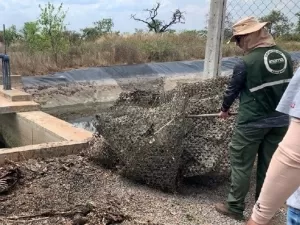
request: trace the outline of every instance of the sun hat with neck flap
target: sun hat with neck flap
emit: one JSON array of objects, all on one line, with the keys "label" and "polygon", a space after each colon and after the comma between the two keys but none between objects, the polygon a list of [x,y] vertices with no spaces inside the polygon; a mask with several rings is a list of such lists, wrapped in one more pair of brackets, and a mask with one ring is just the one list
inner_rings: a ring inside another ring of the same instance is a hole
[{"label": "sun hat with neck flap", "polygon": [[254,17],[247,17],[243,19],[234,24],[232,28],[233,28],[233,35],[229,41],[228,42],[228,43],[237,41],[236,40],[236,36],[241,36],[245,35],[258,31],[270,23],[271,22],[260,22]]}]

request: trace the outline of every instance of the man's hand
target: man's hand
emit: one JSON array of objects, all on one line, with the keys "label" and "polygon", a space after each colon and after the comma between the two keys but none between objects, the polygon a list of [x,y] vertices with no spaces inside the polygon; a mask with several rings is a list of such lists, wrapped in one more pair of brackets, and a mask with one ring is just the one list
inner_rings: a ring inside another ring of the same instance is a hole
[{"label": "man's hand", "polygon": [[225,112],[222,111],[219,113],[219,117],[223,119],[227,119],[230,115],[229,116],[229,111]]}]

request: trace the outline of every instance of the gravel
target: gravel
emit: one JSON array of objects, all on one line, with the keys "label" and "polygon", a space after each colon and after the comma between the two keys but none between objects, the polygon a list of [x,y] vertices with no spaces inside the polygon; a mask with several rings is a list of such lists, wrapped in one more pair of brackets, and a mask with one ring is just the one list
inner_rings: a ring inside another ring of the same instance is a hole
[{"label": "gravel", "polygon": [[[206,186],[186,183],[180,187],[177,193],[173,194],[163,192],[135,183],[123,178],[114,171],[105,169],[95,163],[93,152],[95,148],[84,149],[85,154],[44,160],[30,160],[17,164],[23,177],[19,185],[8,194],[0,196],[0,218],[1,224],[18,225],[23,224],[32,225],[49,224],[65,225],[80,224],[79,222],[87,222],[81,224],[95,225],[110,224],[133,225],[192,225],[196,224],[203,225],[213,225],[217,224],[240,225],[245,223],[235,221],[220,215],[214,210],[214,203],[225,200],[230,183],[226,182],[221,185]],[[275,225],[283,224],[285,220],[285,214],[284,210],[277,215]],[[250,194],[247,200],[247,214],[252,207],[254,196]],[[94,146],[103,146],[98,140]],[[86,212],[76,214],[76,211]],[[253,186],[250,193],[254,193]]]}]

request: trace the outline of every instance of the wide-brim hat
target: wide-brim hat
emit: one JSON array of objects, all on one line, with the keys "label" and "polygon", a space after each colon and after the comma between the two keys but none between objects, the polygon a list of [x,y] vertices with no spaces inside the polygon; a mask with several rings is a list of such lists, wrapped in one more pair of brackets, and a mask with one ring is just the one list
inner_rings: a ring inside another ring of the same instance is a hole
[{"label": "wide-brim hat", "polygon": [[233,35],[228,42],[228,43],[236,41],[235,36],[245,35],[258,31],[270,23],[271,22],[260,22],[254,17],[247,17],[243,19],[234,24],[232,28],[233,30]]}]

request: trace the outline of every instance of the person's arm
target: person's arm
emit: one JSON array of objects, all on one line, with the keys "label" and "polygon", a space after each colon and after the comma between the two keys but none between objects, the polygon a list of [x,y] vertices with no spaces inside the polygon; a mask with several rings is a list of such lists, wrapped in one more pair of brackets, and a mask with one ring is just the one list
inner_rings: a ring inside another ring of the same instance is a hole
[{"label": "person's arm", "polygon": [[241,91],[244,87],[246,80],[246,66],[244,62],[242,61],[241,61],[237,63],[234,68],[232,78],[231,78],[228,86],[224,94],[221,110],[223,112],[228,112],[231,106],[235,100],[239,95]]},{"label": "person's arm", "polygon": [[246,82],[246,66],[244,62],[243,61],[239,61],[235,66],[233,72],[233,74],[231,78],[228,86],[224,94],[223,100],[221,108],[221,112],[219,113],[219,117],[226,119],[229,115],[229,110],[231,106],[235,100],[239,95],[241,91],[244,87]]}]

